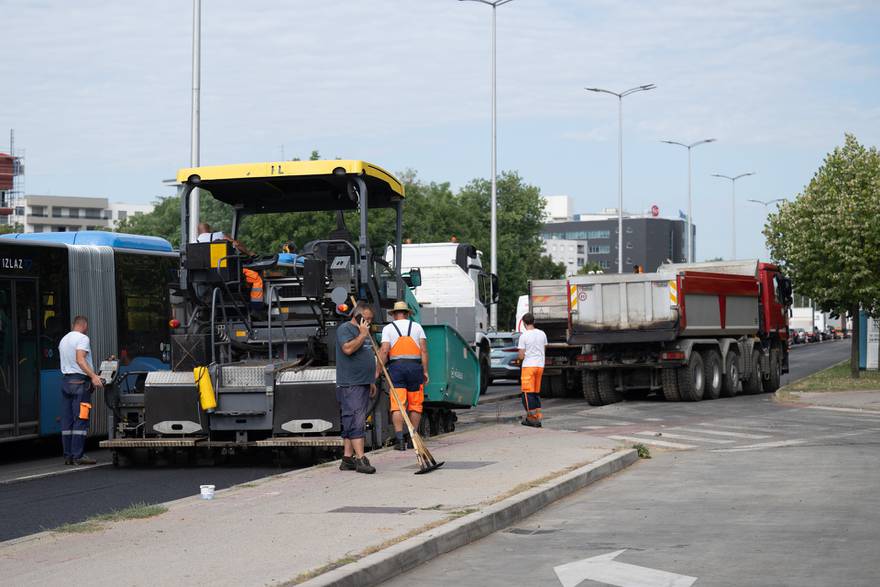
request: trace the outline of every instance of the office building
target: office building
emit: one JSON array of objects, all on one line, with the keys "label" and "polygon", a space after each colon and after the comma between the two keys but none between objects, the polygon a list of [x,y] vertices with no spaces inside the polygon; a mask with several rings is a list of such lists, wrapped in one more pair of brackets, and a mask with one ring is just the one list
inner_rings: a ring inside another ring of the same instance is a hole
[{"label": "office building", "polygon": [[[667,261],[686,262],[686,251],[683,239],[687,229],[685,220],[660,218],[658,210],[654,209],[652,213],[644,215],[625,214],[623,220],[624,272],[632,272],[637,264],[647,272],[655,271],[659,265]],[[553,241],[573,242],[583,246],[586,253],[585,263],[596,262],[607,272],[618,272],[618,222],[616,210],[607,209],[598,214],[579,214],[574,221],[546,223],[542,229],[541,237],[546,242],[545,249],[554,261],[568,263],[569,258],[561,255],[561,250],[570,253],[568,246],[560,250],[560,257],[554,256]],[[692,233],[696,235],[696,226]],[[579,263],[576,257],[573,262]]]},{"label": "office building", "polygon": [[18,202],[11,214],[5,217],[8,224],[21,224],[25,232],[58,232],[88,230],[114,230],[120,221],[132,216],[151,212],[154,206],[150,204],[110,203],[107,198],[97,197],[50,196],[44,195],[24,195]]}]

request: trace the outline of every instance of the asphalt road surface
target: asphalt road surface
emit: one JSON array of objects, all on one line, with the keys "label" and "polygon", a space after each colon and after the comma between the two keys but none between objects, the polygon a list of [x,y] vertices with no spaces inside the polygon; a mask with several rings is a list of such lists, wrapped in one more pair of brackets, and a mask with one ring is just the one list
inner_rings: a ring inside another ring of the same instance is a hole
[{"label": "asphalt road surface", "polygon": [[[778,404],[763,394],[696,403],[630,402],[588,409],[569,400],[549,400],[545,426],[581,431],[649,446],[653,457],[555,504],[509,528],[429,562],[393,580],[388,585],[530,585],[721,586],[764,585],[831,586],[880,586],[880,455],[880,414],[844,412]],[[792,377],[800,377],[846,358],[847,342],[830,342],[796,348],[792,354]]]},{"label": "asphalt road surface", "polygon": [[[116,469],[108,466],[72,471],[56,463],[57,457],[46,458],[46,453],[55,450],[50,446],[36,451],[52,468],[35,468],[42,476],[45,469],[50,476],[21,480],[27,474],[9,473],[10,469],[20,470],[29,463],[10,457],[0,467],[0,520],[0,540],[6,540],[53,528],[63,524],[82,521],[97,514],[106,513],[137,503],[158,503],[198,494],[200,484],[214,484],[219,489],[290,470],[293,466],[279,467],[266,464],[257,466],[177,467],[134,468]],[[617,422],[600,422],[594,418],[601,412],[611,414],[619,410],[644,410],[648,413],[663,412],[673,417],[690,418],[693,410],[711,412],[710,406],[733,403],[746,405],[767,400],[765,396],[750,396],[697,404],[667,404],[657,401],[629,402],[592,410],[583,400],[548,400],[546,411],[548,425],[579,430],[583,426],[603,426]],[[502,418],[513,421],[519,414],[519,401],[515,398],[492,403],[495,398],[508,396],[519,391],[515,383],[492,385],[485,398],[490,401],[469,412],[460,412],[461,424],[474,425]],[[840,361],[846,356],[848,345],[839,343],[824,343],[796,348],[792,355],[792,376],[798,377]],[[595,431],[607,436],[627,434],[631,428],[619,426]],[[587,411],[593,414],[588,422],[576,414]]]}]

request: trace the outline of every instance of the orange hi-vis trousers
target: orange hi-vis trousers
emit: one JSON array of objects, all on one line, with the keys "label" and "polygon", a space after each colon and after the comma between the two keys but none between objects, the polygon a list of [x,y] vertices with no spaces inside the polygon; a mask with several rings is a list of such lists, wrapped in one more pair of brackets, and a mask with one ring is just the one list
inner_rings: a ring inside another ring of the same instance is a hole
[{"label": "orange hi-vis trousers", "polygon": [[541,421],[542,417],[540,396],[541,382],[544,367],[523,367],[521,370],[521,389],[523,393],[523,406],[526,411],[526,416],[528,420],[537,421]]}]

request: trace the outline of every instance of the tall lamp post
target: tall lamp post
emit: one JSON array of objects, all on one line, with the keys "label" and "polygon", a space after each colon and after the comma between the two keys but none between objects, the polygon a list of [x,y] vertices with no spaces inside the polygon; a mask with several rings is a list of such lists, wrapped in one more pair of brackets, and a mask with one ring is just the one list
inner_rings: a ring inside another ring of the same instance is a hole
[{"label": "tall lamp post", "polygon": [[[201,0],[193,0],[192,62],[191,144],[191,167],[197,167],[200,163],[200,38]],[[200,221],[200,191],[196,188],[190,196],[189,211],[190,218],[189,225],[189,241],[194,241],[197,235],[197,226]]]},{"label": "tall lamp post", "polygon": [[[509,3],[514,0],[458,0],[465,1],[478,2],[492,7],[491,28],[491,66],[490,70],[491,88],[491,133],[492,137],[491,146],[491,168],[490,231],[490,273],[497,275],[497,111],[496,88],[496,12],[498,7]],[[497,307],[490,307],[490,327],[497,330]]]},{"label": "tall lamp post", "polygon": [[663,143],[680,146],[686,148],[688,152],[688,193],[687,232],[687,262],[692,264],[694,255],[692,219],[692,163],[691,152],[694,147],[717,141],[713,138],[709,138],[689,144],[667,140],[662,140]]},{"label": "tall lamp post", "polygon": [[712,174],[712,176],[729,180],[732,186],[731,205],[732,233],[732,256],[731,260],[736,260],[737,256],[736,247],[736,193],[735,189],[736,181],[744,177],[755,175],[755,172],[749,172],[730,177],[723,174]]},{"label": "tall lamp post", "polygon": [[605,89],[592,87],[584,88],[588,91],[592,92],[605,93],[617,97],[619,102],[619,113],[618,160],[619,164],[618,189],[618,264],[619,273],[624,273],[623,256],[623,151],[622,142],[623,138],[622,125],[622,106],[623,98],[633,93],[651,90],[656,88],[656,84],[647,84],[628,89],[622,92],[615,92]]}]

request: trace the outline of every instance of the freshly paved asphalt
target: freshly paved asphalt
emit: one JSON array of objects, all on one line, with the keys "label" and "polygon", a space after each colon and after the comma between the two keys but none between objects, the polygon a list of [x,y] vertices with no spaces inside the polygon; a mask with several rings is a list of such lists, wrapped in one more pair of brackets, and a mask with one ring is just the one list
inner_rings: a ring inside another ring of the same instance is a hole
[{"label": "freshly paved asphalt", "polygon": [[[696,585],[880,586],[880,497],[879,414],[840,412],[775,403],[767,394],[696,403],[630,402],[590,409],[575,400],[548,400],[545,425],[609,437],[635,438],[650,446],[653,456],[618,475],[579,492],[508,529],[440,557],[393,580],[388,585],[560,585],[553,567],[625,549],[615,561],[696,577]],[[848,343],[829,342],[795,349],[792,355],[792,379],[845,359]],[[664,442],[688,448],[663,447]],[[581,585],[602,585],[588,580]]]}]

